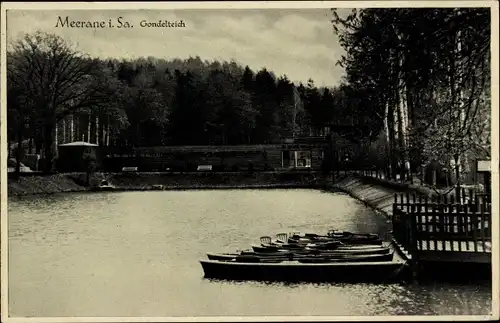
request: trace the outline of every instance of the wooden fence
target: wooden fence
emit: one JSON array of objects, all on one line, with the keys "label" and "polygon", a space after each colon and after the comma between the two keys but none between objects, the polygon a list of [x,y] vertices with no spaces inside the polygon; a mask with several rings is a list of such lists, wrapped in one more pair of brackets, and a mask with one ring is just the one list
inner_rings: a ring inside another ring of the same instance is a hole
[{"label": "wooden fence", "polygon": [[437,198],[428,198],[424,196],[408,195],[395,195],[395,200],[393,206],[393,237],[399,243],[415,258],[431,252],[456,252],[491,253],[491,206],[490,199],[486,196],[469,193],[468,198],[458,203],[453,196]]}]

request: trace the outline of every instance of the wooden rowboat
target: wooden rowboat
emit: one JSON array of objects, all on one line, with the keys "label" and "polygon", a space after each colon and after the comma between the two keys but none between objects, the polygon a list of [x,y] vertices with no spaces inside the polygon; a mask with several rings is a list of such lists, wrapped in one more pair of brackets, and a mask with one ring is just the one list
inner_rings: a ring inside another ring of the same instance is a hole
[{"label": "wooden rowboat", "polygon": [[393,257],[393,253],[389,253],[387,254],[365,255],[360,255],[337,257],[326,256],[322,255],[314,256],[304,256],[297,259],[300,263],[320,263],[343,262],[375,262],[388,261],[392,261]]},{"label": "wooden rowboat", "polygon": [[360,244],[381,245],[383,240],[379,238],[351,237],[326,238],[318,239],[310,239],[302,237],[300,238],[295,237],[291,237],[287,239],[287,244],[297,244],[299,245],[311,243],[331,243],[335,242],[339,244],[345,244],[356,245]]},{"label": "wooden rowboat", "polygon": [[304,255],[298,254],[288,254],[268,256],[260,256],[253,254],[223,253],[218,254],[216,253],[206,253],[209,260],[229,261],[233,260],[239,262],[278,262],[295,260],[306,263],[329,262],[344,262],[377,261],[388,261],[392,259],[393,253],[360,255],[340,254],[333,255],[333,254]]},{"label": "wooden rowboat", "polygon": [[280,257],[288,259],[292,255],[300,255],[304,256],[311,255],[319,255],[335,257],[335,256],[360,255],[365,255],[386,254],[390,253],[390,248],[386,247],[379,247],[377,248],[363,248],[343,249],[339,249],[331,251],[309,250],[300,250],[296,251],[284,250],[279,250],[275,252],[267,252],[243,251],[236,253],[207,253],[208,258],[213,260],[222,259],[228,259],[228,257],[235,257],[239,255],[251,255],[259,257]]},{"label": "wooden rowboat", "polygon": [[[378,235],[366,233],[355,233],[330,230],[327,235],[320,235],[313,233],[308,233],[301,235],[298,233],[291,233],[289,236],[285,233],[281,233],[277,235],[277,242],[302,245],[309,243],[336,243],[356,245],[359,244],[369,244],[380,245],[384,242]],[[261,243],[263,238],[267,239],[267,243],[271,242],[269,237],[261,237]]]},{"label": "wooden rowboat", "polygon": [[377,250],[384,247],[382,242],[380,245],[335,245],[337,244],[328,245],[308,244],[297,246],[290,247],[290,244],[269,244],[251,245],[251,247],[254,252],[265,253],[272,253],[280,251],[297,252],[310,252],[314,251],[318,252],[325,251],[323,252],[334,251],[347,251],[370,250]]},{"label": "wooden rowboat", "polygon": [[340,261],[334,262],[325,262],[307,263],[296,261],[282,261],[273,263],[267,262],[237,262],[233,260],[228,261],[206,260],[199,260],[203,269],[205,278],[240,280],[288,281],[296,282],[300,281],[321,282],[382,282],[399,281],[402,275],[407,274],[407,264],[399,258],[388,261],[372,261],[344,262]]}]

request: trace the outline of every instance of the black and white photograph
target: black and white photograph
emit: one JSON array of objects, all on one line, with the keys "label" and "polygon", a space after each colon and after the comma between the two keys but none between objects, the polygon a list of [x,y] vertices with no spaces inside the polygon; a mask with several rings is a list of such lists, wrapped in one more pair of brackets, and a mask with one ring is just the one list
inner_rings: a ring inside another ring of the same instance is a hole
[{"label": "black and white photograph", "polygon": [[499,110],[498,2],[494,1],[340,1],[194,2],[42,2],[2,4],[1,82],[1,218],[2,322],[300,321],[336,320],[499,320]]}]

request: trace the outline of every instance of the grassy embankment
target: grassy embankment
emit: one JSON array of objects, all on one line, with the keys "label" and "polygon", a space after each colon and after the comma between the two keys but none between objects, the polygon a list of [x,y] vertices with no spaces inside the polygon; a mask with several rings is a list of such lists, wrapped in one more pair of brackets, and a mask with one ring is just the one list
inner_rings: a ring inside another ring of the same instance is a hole
[{"label": "grassy embankment", "polygon": [[[353,174],[345,177],[339,181],[332,185],[333,188],[344,192],[366,204],[368,206],[380,212],[389,217],[392,216],[392,209],[395,194],[406,194],[425,197],[438,197],[438,195],[443,195],[450,196],[455,194],[455,190],[452,188],[433,189],[427,186],[416,184],[402,183],[398,183],[374,177],[358,175]],[[482,187],[478,186],[476,192],[482,192]],[[473,186],[464,186],[465,192]]]}]

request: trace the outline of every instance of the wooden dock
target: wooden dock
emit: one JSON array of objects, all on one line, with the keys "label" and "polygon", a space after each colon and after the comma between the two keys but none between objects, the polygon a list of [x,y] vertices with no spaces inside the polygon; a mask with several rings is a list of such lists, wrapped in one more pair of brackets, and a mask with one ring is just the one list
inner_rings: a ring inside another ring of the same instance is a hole
[{"label": "wooden dock", "polygon": [[433,266],[437,268],[444,263],[448,265],[482,265],[491,266],[491,204],[488,198],[474,198],[465,203],[457,203],[453,198],[431,199],[424,197],[396,194],[393,206],[392,222],[393,226],[393,240],[404,256],[409,259],[414,269],[414,275],[418,276],[420,268],[424,265],[428,270],[432,270]]}]

